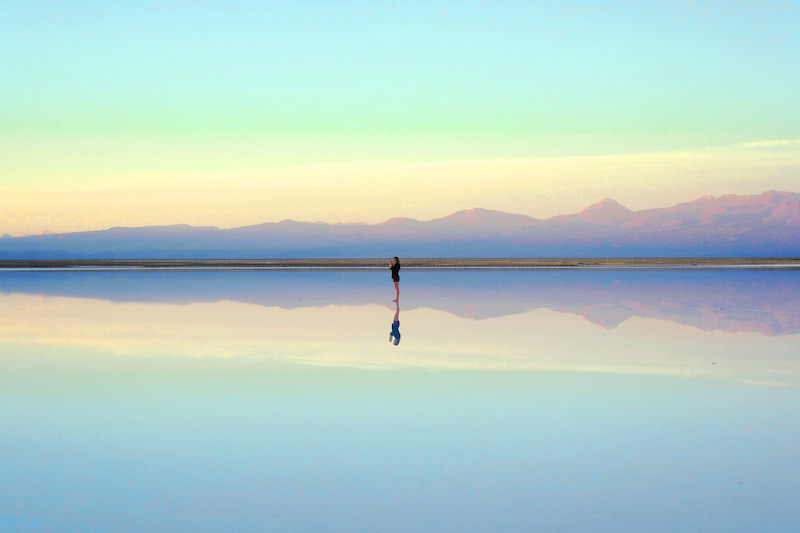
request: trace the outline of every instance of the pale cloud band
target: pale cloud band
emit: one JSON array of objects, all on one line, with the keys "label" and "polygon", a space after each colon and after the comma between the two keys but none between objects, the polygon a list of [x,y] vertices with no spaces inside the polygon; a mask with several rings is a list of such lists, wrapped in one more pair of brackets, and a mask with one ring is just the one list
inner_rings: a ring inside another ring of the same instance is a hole
[{"label": "pale cloud band", "polygon": [[769,140],[743,143],[739,145],[743,148],[784,148],[793,147],[800,148],[800,139],[783,139],[781,140]]},{"label": "pale cloud band", "polygon": [[0,234],[25,235],[47,230],[58,232],[103,229],[111,227],[186,223],[230,227],[290,219],[314,221],[378,223],[399,215],[425,220],[445,216],[457,210],[478,207],[530,215],[539,218],[575,212],[609,196],[634,210],[664,207],[705,195],[756,194],[768,189],[795,190],[800,169],[800,140],[771,140],[697,150],[578,157],[423,160],[368,160],[322,163],[266,168],[253,158],[242,158],[239,170],[183,171],[164,165],[163,170],[129,173],[109,163],[106,178],[80,179],[48,179],[49,168],[35,178],[3,184],[4,208],[0,214]]},{"label": "pale cloud band", "polygon": [[[5,196],[11,205],[4,214],[5,233],[30,234],[46,229],[57,232],[99,229],[115,226],[136,226],[183,223],[229,227],[290,219],[335,222],[379,222],[395,216],[408,216],[425,220],[446,215],[460,209],[478,206],[541,217],[577,211],[605,197],[614,197],[633,209],[671,205],[710,193],[718,195],[731,191],[720,186],[709,187],[707,181],[686,187],[680,197],[664,189],[660,204],[653,200],[649,204],[641,205],[643,197],[633,198],[624,186],[616,186],[613,175],[598,177],[594,185],[567,183],[547,184],[532,178],[519,178],[512,175],[502,178],[496,177],[491,181],[498,189],[486,191],[481,183],[469,184],[463,179],[451,190],[441,181],[426,188],[424,184],[406,185],[403,194],[393,194],[389,186],[366,185],[360,188],[337,189],[333,186],[310,188],[299,185],[285,188],[278,193],[274,187],[253,185],[238,188],[174,189],[53,189],[46,191],[19,190],[7,192]],[[675,181],[691,181],[703,177],[703,169],[684,170]],[[759,193],[764,187],[734,188],[739,193]],[[400,172],[398,168],[390,168],[381,173],[385,176]],[[657,194],[659,189],[650,185],[647,192]],[[744,181],[751,173],[742,170]],[[787,171],[783,177],[788,179],[792,176]],[[390,177],[387,183],[400,181]],[[635,190],[642,194],[644,186]]]}]

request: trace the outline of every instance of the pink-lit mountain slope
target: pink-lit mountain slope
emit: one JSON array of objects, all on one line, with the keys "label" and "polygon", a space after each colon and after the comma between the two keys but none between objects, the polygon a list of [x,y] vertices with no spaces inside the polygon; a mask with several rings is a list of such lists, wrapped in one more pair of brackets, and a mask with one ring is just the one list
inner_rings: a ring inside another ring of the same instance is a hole
[{"label": "pink-lit mountain slope", "polygon": [[424,222],[408,218],[393,218],[379,224],[337,224],[285,221],[223,230],[214,227],[194,228],[186,225],[136,228],[116,228],[100,231],[0,239],[0,259],[39,258],[143,258],[380,257],[396,255],[408,257],[517,257],[800,256],[800,193],[770,191],[757,195],[707,197],[665,208],[633,211],[608,198],[578,213],[540,220],[528,216],[476,208]]},{"label": "pink-lit mountain slope", "polygon": [[647,210],[638,212],[623,223],[622,227],[631,229],[642,228],[671,228],[690,225],[720,228],[736,228],[747,229],[757,226],[772,225],[790,228],[800,228],[800,194],[773,191],[769,191],[759,195],[751,196],[726,195],[721,197],[705,196],[692,202],[682,203],[669,208]]},{"label": "pink-lit mountain slope", "polygon": [[727,195],[719,197],[705,196],[691,202],[682,203],[672,207],[652,209],[635,212],[628,209],[611,199],[606,199],[587,208],[579,214],[552,217],[544,222],[549,226],[558,226],[580,224],[597,227],[601,226],[636,230],[698,226],[725,228],[734,225],[744,227],[767,225],[783,225],[791,228],[800,226],[800,194],[774,191],[770,191],[757,195]]},{"label": "pink-lit mountain slope", "polygon": [[575,215],[554,217],[544,221],[538,244],[555,247],[559,241],[564,244],[589,250],[591,255],[609,255],[610,250],[617,250],[618,255],[658,255],[661,249],[663,255],[800,255],[800,194],[786,192],[771,191],[756,195],[727,195],[716,198],[709,196],[670,207],[633,212],[611,200],[605,200]]},{"label": "pink-lit mountain slope", "polygon": [[608,198],[588,207],[580,213],[571,215],[564,215],[553,217],[547,220],[549,225],[582,224],[605,226],[613,226],[630,219],[635,213],[614,200]]}]

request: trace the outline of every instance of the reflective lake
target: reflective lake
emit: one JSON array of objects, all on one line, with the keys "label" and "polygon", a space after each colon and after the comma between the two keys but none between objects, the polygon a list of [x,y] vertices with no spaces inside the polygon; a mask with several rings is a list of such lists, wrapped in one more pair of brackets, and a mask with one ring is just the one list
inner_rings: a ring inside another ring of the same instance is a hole
[{"label": "reflective lake", "polygon": [[686,531],[791,531],[800,516],[800,271],[730,270],[403,271],[398,306],[388,272],[40,272],[0,271],[0,530],[5,531]]}]

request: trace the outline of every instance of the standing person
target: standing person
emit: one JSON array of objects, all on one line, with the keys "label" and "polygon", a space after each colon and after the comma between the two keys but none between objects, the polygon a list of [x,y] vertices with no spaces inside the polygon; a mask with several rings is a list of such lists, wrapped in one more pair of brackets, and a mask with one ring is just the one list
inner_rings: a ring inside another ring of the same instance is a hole
[{"label": "standing person", "polygon": [[399,283],[400,279],[399,275],[399,271],[401,267],[399,259],[396,255],[389,263],[392,278],[396,291],[396,298],[393,302],[398,302],[399,298]]}]

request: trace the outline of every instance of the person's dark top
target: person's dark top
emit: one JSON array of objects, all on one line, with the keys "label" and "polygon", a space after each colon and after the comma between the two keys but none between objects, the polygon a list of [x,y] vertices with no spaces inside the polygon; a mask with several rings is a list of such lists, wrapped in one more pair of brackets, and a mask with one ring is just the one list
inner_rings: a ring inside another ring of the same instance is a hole
[{"label": "person's dark top", "polygon": [[399,272],[401,265],[397,262],[390,267],[391,269],[391,274],[393,281],[398,281],[400,280],[399,276]]}]

